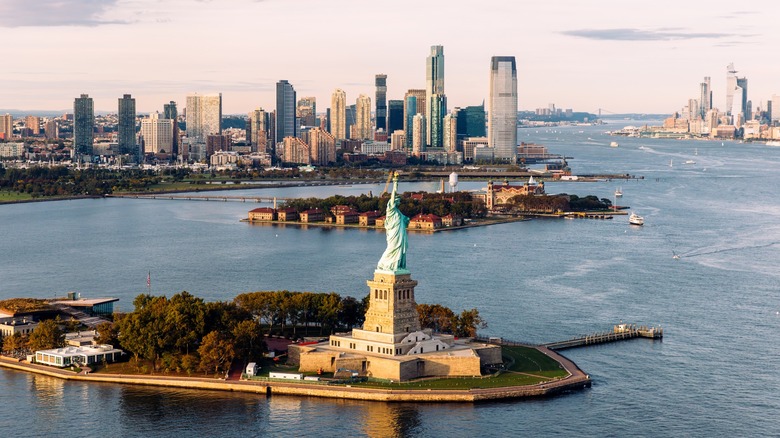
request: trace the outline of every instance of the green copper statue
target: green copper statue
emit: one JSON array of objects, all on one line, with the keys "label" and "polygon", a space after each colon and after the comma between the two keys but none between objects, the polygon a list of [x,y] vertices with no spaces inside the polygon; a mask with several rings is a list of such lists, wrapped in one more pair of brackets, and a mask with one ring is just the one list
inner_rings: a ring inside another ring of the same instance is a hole
[{"label": "green copper statue", "polygon": [[387,247],[380,260],[377,266],[377,270],[386,271],[397,273],[402,272],[407,274],[406,263],[406,254],[408,246],[407,235],[407,227],[410,219],[397,208],[400,203],[400,199],[397,194],[398,175],[396,172],[393,177],[393,186],[391,195],[387,205],[385,224]]}]

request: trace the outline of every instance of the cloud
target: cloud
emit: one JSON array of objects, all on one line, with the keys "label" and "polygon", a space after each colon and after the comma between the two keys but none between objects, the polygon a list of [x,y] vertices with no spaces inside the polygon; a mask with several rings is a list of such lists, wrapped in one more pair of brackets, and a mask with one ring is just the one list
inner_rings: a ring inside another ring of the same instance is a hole
[{"label": "cloud", "polygon": [[622,41],[658,41],[729,38],[745,36],[729,33],[707,32],[688,32],[680,28],[662,28],[654,30],[646,30],[631,28],[618,28],[614,29],[584,29],[565,31],[560,33],[564,35],[597,40]]},{"label": "cloud", "polygon": [[116,6],[119,0],[35,0],[34,7],[30,0],[1,0],[0,5],[0,27],[65,26],[85,26],[90,27],[108,24],[127,24],[127,21],[106,19],[104,13]]}]

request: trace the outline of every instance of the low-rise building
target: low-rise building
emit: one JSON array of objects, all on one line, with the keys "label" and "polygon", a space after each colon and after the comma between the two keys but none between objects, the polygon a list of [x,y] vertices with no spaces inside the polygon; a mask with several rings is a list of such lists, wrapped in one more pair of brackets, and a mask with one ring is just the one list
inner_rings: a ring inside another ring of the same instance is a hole
[{"label": "low-rise building", "polygon": [[300,213],[300,221],[305,223],[316,222],[322,222],[325,218],[324,211],[318,208],[306,210]]},{"label": "low-rise building", "polygon": [[277,219],[280,221],[298,221],[298,211],[294,208],[290,207],[288,208],[277,209]]},{"label": "low-rise building", "polygon": [[111,345],[103,344],[92,346],[69,346],[60,348],[45,350],[40,350],[35,352],[35,359],[36,363],[60,367],[66,367],[72,365],[89,365],[104,362],[113,362],[119,359],[125,353],[121,350],[115,348]]},{"label": "low-rise building", "polygon": [[451,213],[441,218],[443,227],[463,226],[463,218],[459,215]]},{"label": "low-rise building", "polygon": [[359,213],[356,211],[351,209],[346,211],[339,211],[338,213],[334,213],[336,224],[343,225],[345,224],[358,223],[359,219]]},{"label": "low-rise building", "polygon": [[261,207],[249,211],[249,221],[273,221],[277,219],[277,212],[275,209],[268,207]]},{"label": "low-rise building", "polygon": [[4,337],[12,336],[17,333],[24,335],[29,335],[38,326],[38,322],[28,317],[20,318],[8,317],[6,318],[0,318],[0,334]]},{"label": "low-rise building", "polygon": [[407,228],[410,229],[428,230],[432,230],[437,229],[442,227],[442,221],[440,217],[436,215],[430,214],[422,214],[422,213],[415,216],[411,219]]},{"label": "low-rise building", "polygon": [[375,210],[376,211],[365,212],[359,214],[359,225],[364,226],[375,226],[377,218],[382,216],[380,212]]}]

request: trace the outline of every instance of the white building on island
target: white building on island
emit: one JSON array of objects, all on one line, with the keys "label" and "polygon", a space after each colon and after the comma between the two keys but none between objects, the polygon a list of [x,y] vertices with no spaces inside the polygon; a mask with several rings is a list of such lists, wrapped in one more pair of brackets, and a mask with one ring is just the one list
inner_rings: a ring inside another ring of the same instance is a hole
[{"label": "white building on island", "polygon": [[103,344],[102,345],[86,346],[70,346],[47,350],[40,350],[35,352],[35,359],[36,363],[60,367],[65,367],[76,364],[81,365],[88,365],[105,361],[108,362],[113,362],[119,359],[125,353],[121,350],[115,348],[111,345]]}]

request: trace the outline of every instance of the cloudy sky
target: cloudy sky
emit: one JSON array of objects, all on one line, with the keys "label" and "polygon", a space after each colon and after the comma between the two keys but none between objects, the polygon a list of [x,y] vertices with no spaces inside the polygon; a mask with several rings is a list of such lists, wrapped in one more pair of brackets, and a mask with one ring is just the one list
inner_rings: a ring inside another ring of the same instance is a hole
[{"label": "cloudy sky", "polygon": [[740,75],[748,78],[749,97],[756,107],[780,91],[780,62],[778,55],[780,4],[774,0],[642,1],[619,0],[534,2],[511,0],[397,0],[382,2],[364,0],[0,0],[0,34],[4,48],[0,72],[0,109],[53,110],[72,108],[74,98],[84,92],[95,98],[95,109],[116,111],[117,98],[128,92],[136,98],[139,112],[161,110],[164,103],[174,99],[183,108],[186,94],[222,92],[224,113],[245,113],[255,107],[275,107],[275,82],[287,78],[300,96],[316,96],[320,112],[328,106],[333,89],[343,88],[351,102],[362,92],[374,96],[373,78],[376,73],[388,74],[388,99],[400,99],[408,88],[424,88],[425,59],[432,44],[445,46],[445,89],[450,107],[478,104],[487,96],[490,56],[513,55],[518,61],[519,108],[532,109],[554,103],[559,107],[585,111],[669,113],[680,109],[689,98],[698,97],[698,85],[704,76],[712,76],[715,106],[724,107],[726,65],[733,61]]}]

